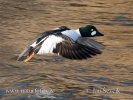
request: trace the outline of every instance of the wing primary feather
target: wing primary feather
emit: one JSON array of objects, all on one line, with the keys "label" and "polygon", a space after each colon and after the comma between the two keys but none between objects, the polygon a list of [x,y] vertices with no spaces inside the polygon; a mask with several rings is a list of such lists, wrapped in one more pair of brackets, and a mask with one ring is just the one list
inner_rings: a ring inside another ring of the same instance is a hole
[{"label": "wing primary feather", "polygon": [[82,53],[83,51],[87,57],[87,58],[91,58],[91,54],[87,51],[88,50],[82,49]]},{"label": "wing primary feather", "polygon": [[82,59],[86,59],[87,58],[86,54],[81,50],[83,49],[82,46],[79,46],[78,52],[82,58]]},{"label": "wing primary feather", "polygon": [[81,53],[79,49],[82,49],[80,48],[79,47],[75,45],[73,48],[74,54],[75,54],[77,58],[75,59],[81,59],[85,58],[83,54]]},{"label": "wing primary feather", "polygon": [[84,48],[84,50],[88,52],[90,55],[96,55],[96,54],[92,49],[88,48]]},{"label": "wing primary feather", "polygon": [[[66,48],[67,48],[69,55],[70,59],[73,59],[74,58],[73,55],[72,51],[73,45],[74,44],[68,44]],[[68,50],[68,48],[69,48],[69,49]]]},{"label": "wing primary feather", "polygon": [[97,54],[101,54],[102,52],[99,50],[95,48],[90,47],[90,50]]},{"label": "wing primary feather", "polygon": [[[73,59],[72,53],[71,50],[71,46],[67,45],[64,45],[63,48],[64,48],[66,53],[64,55],[66,58]],[[69,48],[69,49],[68,50],[68,48]]]},{"label": "wing primary feather", "polygon": [[60,49],[61,47],[60,51],[60,55],[62,55],[62,56],[67,58],[68,56],[67,52],[63,45],[60,45]]},{"label": "wing primary feather", "polygon": [[101,54],[101,51],[97,49],[90,47],[84,47],[84,49],[88,51],[91,55]]},{"label": "wing primary feather", "polygon": [[73,58],[74,59],[78,58],[76,54],[75,54],[73,50],[71,50]]},{"label": "wing primary feather", "polygon": [[76,59],[82,59],[81,54],[80,56],[79,52],[73,50],[74,54],[76,55]]}]

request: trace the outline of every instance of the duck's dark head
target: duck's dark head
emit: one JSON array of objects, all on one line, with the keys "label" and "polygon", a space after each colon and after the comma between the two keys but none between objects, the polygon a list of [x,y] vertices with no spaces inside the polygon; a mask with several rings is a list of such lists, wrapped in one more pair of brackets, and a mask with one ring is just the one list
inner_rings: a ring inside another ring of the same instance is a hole
[{"label": "duck's dark head", "polygon": [[81,34],[82,37],[88,37],[101,36],[105,36],[97,30],[95,26],[89,25],[88,25],[84,27],[80,27],[79,30]]}]

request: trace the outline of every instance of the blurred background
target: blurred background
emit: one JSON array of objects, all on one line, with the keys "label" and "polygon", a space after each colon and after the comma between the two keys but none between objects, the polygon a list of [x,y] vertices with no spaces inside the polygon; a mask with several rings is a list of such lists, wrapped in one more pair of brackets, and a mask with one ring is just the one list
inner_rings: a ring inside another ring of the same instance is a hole
[{"label": "blurred background", "polygon": [[[0,0],[0,100],[133,100],[133,35],[133,0]],[[40,33],[60,26],[67,26],[73,29],[75,29],[81,26],[90,25],[88,24],[94,25],[106,36],[96,38],[94,39],[101,42],[106,46],[102,54],[90,59],[78,61],[76,60],[71,60],[56,56],[57,55],[50,55],[36,56],[34,59],[27,63],[16,61],[18,55],[22,52],[26,45]],[[35,88],[54,91],[49,94],[41,93],[43,94],[30,93],[19,93],[15,92],[11,93],[6,93],[6,90],[14,89],[18,90],[25,89],[35,89]],[[118,89],[120,93],[101,93],[93,91],[94,89],[99,90],[104,87],[108,90],[113,90]]]}]

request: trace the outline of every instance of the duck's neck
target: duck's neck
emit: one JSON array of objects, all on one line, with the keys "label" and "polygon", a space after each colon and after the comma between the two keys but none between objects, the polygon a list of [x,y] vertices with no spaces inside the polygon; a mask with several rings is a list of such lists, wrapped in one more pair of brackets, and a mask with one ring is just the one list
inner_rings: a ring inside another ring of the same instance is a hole
[{"label": "duck's neck", "polygon": [[81,34],[79,30],[80,29],[77,29],[75,30],[78,35],[81,36]]}]

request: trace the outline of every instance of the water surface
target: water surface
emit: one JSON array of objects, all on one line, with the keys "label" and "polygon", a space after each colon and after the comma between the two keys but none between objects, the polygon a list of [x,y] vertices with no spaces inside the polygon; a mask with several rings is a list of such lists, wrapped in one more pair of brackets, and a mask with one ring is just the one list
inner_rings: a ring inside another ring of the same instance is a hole
[{"label": "water surface", "polygon": [[[133,98],[133,57],[133,11],[132,13],[133,5],[133,0],[67,0],[4,0],[0,0],[0,62],[0,100],[132,100]],[[103,37],[95,38],[96,40],[104,43],[106,47],[102,55],[99,55],[91,59],[79,61],[75,60],[70,60],[54,55],[36,56],[36,58],[27,63],[16,61],[17,57],[31,40],[41,32],[60,26],[65,25],[75,29],[81,26],[88,25],[86,24],[91,24],[96,26],[99,30],[106,35]],[[36,89],[40,89],[49,91],[49,93],[44,93],[40,94],[36,93],[20,93],[20,91],[25,89],[33,90]],[[102,93],[98,91],[104,88],[107,90],[113,90],[118,89],[117,93]],[[8,90],[20,90],[12,93],[8,93]]]}]

